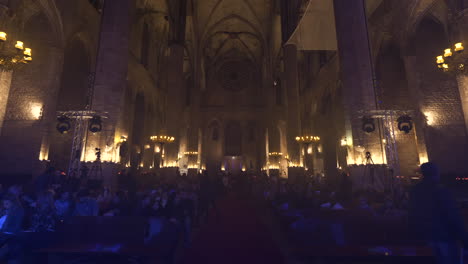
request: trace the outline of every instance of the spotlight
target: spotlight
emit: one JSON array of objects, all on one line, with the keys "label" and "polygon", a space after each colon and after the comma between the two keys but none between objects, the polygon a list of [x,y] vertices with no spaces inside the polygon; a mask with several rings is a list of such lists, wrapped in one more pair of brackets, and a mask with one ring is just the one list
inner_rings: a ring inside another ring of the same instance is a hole
[{"label": "spotlight", "polygon": [[89,122],[89,131],[93,133],[97,133],[101,131],[102,129],[102,125],[101,118],[98,116],[94,116]]},{"label": "spotlight", "polygon": [[374,119],[370,117],[364,117],[363,119],[362,130],[366,132],[366,133],[370,133],[374,132],[376,127],[375,126]]},{"label": "spotlight", "polygon": [[401,116],[397,119],[398,125],[398,129],[401,131],[405,132],[405,134],[407,134],[412,130],[413,126],[412,120],[410,116],[406,115],[405,116]]},{"label": "spotlight", "polygon": [[69,118],[65,116],[60,116],[57,120],[58,122],[56,126],[56,129],[62,134],[66,134],[71,128],[71,123]]}]

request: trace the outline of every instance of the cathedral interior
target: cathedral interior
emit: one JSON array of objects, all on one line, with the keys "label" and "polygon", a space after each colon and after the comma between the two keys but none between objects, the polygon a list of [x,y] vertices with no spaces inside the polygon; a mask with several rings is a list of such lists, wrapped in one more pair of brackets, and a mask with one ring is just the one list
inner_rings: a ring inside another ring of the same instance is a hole
[{"label": "cathedral interior", "polygon": [[0,180],[5,185],[33,180],[52,166],[68,178],[81,178],[85,173],[100,179],[103,185],[117,188],[119,174],[126,171],[136,175],[156,175],[160,177],[195,177],[200,174],[261,175],[294,183],[307,178],[319,178],[330,186],[338,186],[343,174],[348,175],[355,189],[364,188],[387,190],[390,181],[409,186],[422,179],[420,165],[429,162],[438,164],[442,180],[457,185],[468,179],[468,90],[467,51],[463,51],[468,44],[468,0],[32,0],[0,0]]}]

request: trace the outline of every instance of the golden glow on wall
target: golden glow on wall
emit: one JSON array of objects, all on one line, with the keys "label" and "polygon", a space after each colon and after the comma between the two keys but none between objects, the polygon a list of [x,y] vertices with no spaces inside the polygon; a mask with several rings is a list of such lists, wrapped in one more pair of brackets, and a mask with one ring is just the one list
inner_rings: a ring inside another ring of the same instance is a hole
[{"label": "golden glow on wall", "polygon": [[41,150],[39,154],[39,160],[42,161],[47,161],[48,159],[48,151],[42,150]]},{"label": "golden glow on wall", "polygon": [[464,48],[463,43],[457,43],[453,46],[455,46],[454,50],[457,52],[460,52],[464,50]]},{"label": "golden glow on wall", "polygon": [[427,125],[431,126],[434,125],[435,125],[436,115],[434,112],[430,111],[426,111],[425,113],[424,111],[425,118],[426,116],[426,121]]},{"label": "golden glow on wall", "polygon": [[42,117],[43,108],[42,104],[36,103],[32,103],[30,106],[30,112],[32,119],[38,120],[39,119]]},{"label": "golden glow on wall", "polygon": [[426,163],[428,162],[428,158],[427,155],[423,154],[420,154],[419,159],[420,164]]}]

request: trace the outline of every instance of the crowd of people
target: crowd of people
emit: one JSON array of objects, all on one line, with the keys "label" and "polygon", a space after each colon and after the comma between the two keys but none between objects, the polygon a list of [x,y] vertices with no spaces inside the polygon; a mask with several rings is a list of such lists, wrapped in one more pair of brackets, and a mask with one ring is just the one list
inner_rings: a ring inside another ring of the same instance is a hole
[{"label": "crowd of people", "polygon": [[[51,168],[28,184],[10,186],[5,189],[0,186],[0,195],[2,202],[0,209],[0,257],[4,258],[12,254],[12,248],[8,242],[16,235],[22,232],[55,232],[58,226],[77,216],[136,216],[151,219],[163,219],[176,227],[178,234],[174,234],[174,240],[182,233],[184,245],[189,248],[191,241],[192,226],[202,223],[211,208],[217,213],[216,200],[233,189],[238,193],[266,201],[283,214],[287,215],[300,216],[311,210],[353,210],[373,216],[390,217],[410,217],[413,222],[417,222],[415,229],[425,234],[433,234],[437,238],[425,237],[430,241],[436,241],[440,248],[441,242],[461,240],[468,241],[461,218],[457,213],[453,200],[444,189],[438,188],[438,172],[434,172],[434,165],[422,166],[425,179],[411,191],[409,187],[394,188],[385,192],[375,192],[371,190],[353,190],[352,183],[348,175],[342,174],[339,180],[332,186],[320,176],[285,179],[274,176],[270,177],[265,173],[245,173],[235,176],[222,172],[209,175],[205,173],[190,177],[180,174],[174,177],[162,177],[154,174],[148,175],[139,175],[139,179],[150,178],[152,183],[140,183],[130,174],[123,171],[119,173],[119,185],[114,191],[97,181],[69,178],[63,173]],[[150,223],[149,232],[145,240],[150,241],[157,232],[153,232]],[[434,212],[446,217],[434,219]],[[424,199],[429,199],[430,203],[424,203]],[[426,227],[420,223],[429,223]]]},{"label": "crowd of people", "polygon": [[[8,248],[8,241],[20,233],[29,232],[55,232],[58,226],[65,223],[72,218],[82,216],[131,216],[144,217],[150,219],[162,219],[177,227],[178,233],[183,234],[185,247],[190,246],[192,226],[199,224],[208,213],[209,209],[215,205],[215,200],[225,189],[221,177],[211,177],[206,173],[191,177],[179,174],[175,177],[162,177],[155,174],[139,176],[151,178],[151,184],[145,183],[138,183],[136,179],[124,171],[118,173],[119,182],[116,191],[104,186],[101,182],[94,180],[86,180],[67,177],[64,173],[53,168],[49,169],[28,184],[19,184],[11,186],[4,190],[0,187],[0,196],[2,200],[0,215],[0,231],[3,240],[0,246],[3,245],[0,256],[4,258],[12,252]],[[145,239],[147,241],[152,241],[151,227],[147,227],[150,231]],[[179,234],[174,234],[176,240]]]}]

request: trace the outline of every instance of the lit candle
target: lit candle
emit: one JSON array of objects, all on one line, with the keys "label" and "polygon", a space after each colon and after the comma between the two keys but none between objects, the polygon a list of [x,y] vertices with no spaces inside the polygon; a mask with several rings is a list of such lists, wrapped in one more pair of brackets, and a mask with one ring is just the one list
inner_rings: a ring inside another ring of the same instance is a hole
[{"label": "lit candle", "polygon": [[7,34],[4,32],[0,32],[0,41],[3,42],[7,40]]},{"label": "lit candle", "polygon": [[32,50],[30,48],[26,48],[25,47],[24,52],[25,57],[31,57],[32,55]]},{"label": "lit candle", "polygon": [[19,50],[23,50],[24,48],[24,43],[21,41],[17,41],[15,47],[15,48]]},{"label": "lit candle", "polygon": [[457,52],[460,52],[464,50],[463,44],[461,43],[456,43],[455,46],[454,50]]},{"label": "lit candle", "polygon": [[437,56],[436,59],[436,63],[439,64],[439,65],[444,63],[445,62],[443,58],[443,56]]},{"label": "lit candle", "polygon": [[451,57],[453,55],[451,49],[445,49],[444,52],[444,57]]}]

